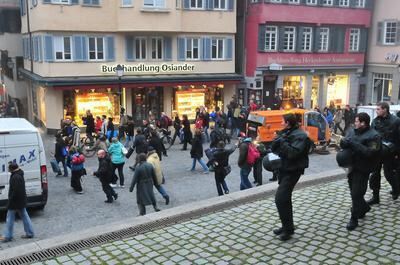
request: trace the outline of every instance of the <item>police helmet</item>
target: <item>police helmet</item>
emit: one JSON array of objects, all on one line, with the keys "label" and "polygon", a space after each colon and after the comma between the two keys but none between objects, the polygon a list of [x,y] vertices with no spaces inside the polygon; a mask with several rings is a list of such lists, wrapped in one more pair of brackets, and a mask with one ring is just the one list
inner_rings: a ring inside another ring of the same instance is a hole
[{"label": "police helmet", "polygon": [[339,166],[344,168],[348,168],[351,166],[352,162],[352,153],[351,149],[342,149],[338,151],[336,155],[336,160]]}]

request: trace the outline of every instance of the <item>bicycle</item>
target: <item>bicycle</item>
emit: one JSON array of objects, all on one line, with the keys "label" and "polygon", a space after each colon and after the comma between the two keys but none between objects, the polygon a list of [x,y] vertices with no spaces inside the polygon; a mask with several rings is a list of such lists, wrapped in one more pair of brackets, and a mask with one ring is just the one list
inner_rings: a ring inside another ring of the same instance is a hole
[{"label": "bicycle", "polygon": [[160,138],[165,147],[166,150],[170,149],[171,145],[172,147],[172,142],[171,131],[167,130],[168,129],[161,128],[159,132]]}]

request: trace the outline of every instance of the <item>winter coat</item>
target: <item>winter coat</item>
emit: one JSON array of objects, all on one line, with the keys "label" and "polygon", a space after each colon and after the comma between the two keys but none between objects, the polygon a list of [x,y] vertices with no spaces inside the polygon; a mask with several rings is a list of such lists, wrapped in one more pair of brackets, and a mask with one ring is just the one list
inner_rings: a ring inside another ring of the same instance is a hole
[{"label": "winter coat", "polygon": [[181,128],[181,121],[177,115],[174,119],[173,125],[174,129],[179,131]]},{"label": "winter coat", "polygon": [[92,114],[88,115],[85,119],[86,127],[86,133],[93,133],[95,130],[95,121]]},{"label": "winter coat", "polygon": [[149,142],[149,146],[152,146],[155,150],[158,155],[160,160],[162,160],[162,153],[165,153],[166,150],[164,145],[161,140],[158,136],[152,137],[151,137]]},{"label": "winter coat", "polygon": [[111,160],[113,164],[120,164],[125,163],[125,156],[122,151],[123,146],[124,147],[120,142],[115,142],[117,143],[112,143],[108,149],[108,152],[111,157]]},{"label": "winter coat", "polygon": [[154,151],[153,151],[149,153],[147,160],[147,162],[151,164],[154,168],[154,169],[156,176],[156,181],[155,185],[158,186],[162,184],[163,175],[162,173],[160,160],[156,152]]},{"label": "winter coat", "polygon": [[65,160],[66,156],[66,155],[63,154],[63,151],[66,147],[64,140],[60,137],[56,139],[55,150],[55,154],[54,156],[57,161],[61,161]]},{"label": "winter coat", "polygon": [[134,125],[133,121],[128,121],[127,128],[126,126],[126,131],[127,135],[133,137],[134,135]]},{"label": "winter coat", "polygon": [[199,159],[203,157],[203,151],[202,140],[201,135],[197,135],[193,138],[192,143],[192,145],[190,153],[191,154],[191,158]]},{"label": "winter coat", "polygon": [[131,184],[130,189],[131,193],[137,184],[137,189],[136,196],[137,204],[144,205],[155,205],[156,202],[153,190],[153,185],[157,182],[156,177],[155,171],[152,165],[146,162],[144,162],[137,166]]},{"label": "winter coat", "polygon": [[190,128],[190,124],[189,120],[183,120],[182,123],[183,127],[184,137],[185,141],[189,142],[191,141],[193,136]]},{"label": "winter coat", "polygon": [[247,163],[247,157],[249,145],[251,142],[251,138],[246,138],[239,146],[239,153],[238,164],[239,168],[251,168],[251,165]]},{"label": "winter coat", "polygon": [[396,148],[396,151],[400,152],[400,119],[392,114],[389,114],[385,117],[377,117],[372,121],[371,128],[376,130],[378,132],[382,139],[382,141],[389,142],[395,144]]},{"label": "winter coat", "polygon": [[107,184],[112,183],[113,178],[113,174],[111,161],[109,157],[107,155],[106,157],[99,159],[99,163],[97,171],[93,174],[97,177],[98,177],[101,182]]},{"label": "winter coat", "polygon": [[138,154],[143,153],[147,153],[148,145],[148,144],[144,135],[142,134],[137,134],[135,137],[133,146],[136,150],[137,155]]},{"label": "winter coat", "polygon": [[10,178],[9,183],[8,200],[8,204],[7,209],[10,210],[17,210],[21,209],[26,208],[27,200],[26,192],[25,188],[24,173],[21,169],[17,169],[19,170],[12,172]]},{"label": "winter coat", "polygon": [[343,112],[341,110],[337,110],[335,114],[333,120],[334,118],[334,123],[337,124],[341,123],[343,118]]},{"label": "winter coat", "polygon": [[308,154],[311,143],[307,135],[303,130],[297,126],[289,129],[285,129],[280,132],[278,136],[272,143],[271,149],[274,153],[278,154],[282,161],[282,170],[286,172],[299,171],[303,174],[305,168],[309,167],[309,161]]},{"label": "winter coat", "polygon": [[67,164],[71,169],[71,171],[80,171],[84,169],[84,156],[78,152],[72,154],[70,154],[67,159]]}]

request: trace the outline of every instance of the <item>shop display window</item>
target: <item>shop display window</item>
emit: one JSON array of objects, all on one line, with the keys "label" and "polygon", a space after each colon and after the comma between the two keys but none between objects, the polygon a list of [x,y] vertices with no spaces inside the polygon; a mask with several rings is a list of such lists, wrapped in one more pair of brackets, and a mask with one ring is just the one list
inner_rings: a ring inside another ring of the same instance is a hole
[{"label": "shop display window", "polygon": [[86,116],[86,111],[90,110],[94,117],[99,116],[105,115],[108,117],[113,117],[114,121],[114,125],[119,123],[120,107],[120,98],[119,94],[111,89],[107,89],[110,91],[100,89],[94,90],[82,91],[77,90],[73,91],[64,91],[64,119],[68,118],[74,120],[78,126],[84,126],[83,122],[82,117]]},{"label": "shop display window", "polygon": [[303,107],[304,91],[304,83],[305,77],[303,76],[286,76],[284,77],[283,86],[283,107],[288,109],[289,108],[295,108],[299,107],[299,108]]},{"label": "shop display window", "polygon": [[253,90],[249,89],[248,92],[249,90],[249,104],[251,100],[252,101],[259,106],[263,105],[262,104],[262,90]]},{"label": "shop display window", "polygon": [[319,86],[320,80],[318,76],[313,76],[312,81],[311,101],[311,107],[313,108],[317,107],[319,103],[318,104],[319,92]]},{"label": "shop display window", "polygon": [[327,92],[327,105],[329,105],[332,101],[336,107],[338,105],[342,106],[348,104],[348,101],[347,103],[349,89],[348,88],[348,75],[335,75],[337,76],[332,76],[328,77]]}]

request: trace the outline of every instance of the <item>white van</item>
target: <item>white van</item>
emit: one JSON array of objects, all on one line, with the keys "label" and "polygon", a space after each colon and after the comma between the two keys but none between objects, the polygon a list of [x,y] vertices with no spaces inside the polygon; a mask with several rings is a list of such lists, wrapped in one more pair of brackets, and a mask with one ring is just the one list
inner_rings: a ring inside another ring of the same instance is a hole
[{"label": "white van", "polygon": [[43,143],[38,129],[26,120],[21,118],[0,118],[0,210],[6,209],[8,198],[9,183],[8,162],[15,161],[24,172],[24,176],[27,196],[28,207],[33,207],[43,209],[47,202],[48,192],[46,158]]},{"label": "white van", "polygon": [[[376,112],[377,106],[375,105],[369,106],[371,105],[366,105],[368,106],[358,106],[357,109],[357,113],[365,112],[366,113],[370,115],[371,121],[377,116]],[[400,110],[400,105],[389,105],[390,111],[391,114],[396,115]]]}]

